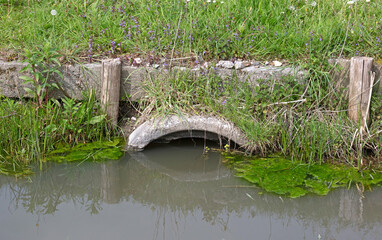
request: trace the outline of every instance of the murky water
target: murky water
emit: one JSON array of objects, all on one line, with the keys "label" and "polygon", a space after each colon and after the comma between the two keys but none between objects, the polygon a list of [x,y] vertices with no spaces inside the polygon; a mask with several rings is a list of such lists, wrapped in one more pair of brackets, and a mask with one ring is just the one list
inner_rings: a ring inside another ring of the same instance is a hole
[{"label": "murky water", "polygon": [[202,156],[203,146],[177,145],[156,147],[146,151],[124,156],[121,160],[102,163],[63,164],[51,164],[47,170],[23,180],[0,176],[0,239],[8,240],[17,239],[152,239],[281,239],[382,239],[382,194],[381,187],[366,193],[363,199],[354,188],[337,190],[324,197],[310,196],[294,199],[285,199],[272,194],[261,194],[261,189],[250,187],[243,181],[234,177],[232,173],[221,164],[219,154],[212,152]]}]

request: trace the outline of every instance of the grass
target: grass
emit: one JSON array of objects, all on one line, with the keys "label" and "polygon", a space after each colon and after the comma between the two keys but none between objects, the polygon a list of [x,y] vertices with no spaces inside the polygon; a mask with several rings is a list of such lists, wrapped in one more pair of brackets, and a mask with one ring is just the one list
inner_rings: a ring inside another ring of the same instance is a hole
[{"label": "grass", "polygon": [[39,107],[37,102],[25,100],[15,100],[4,98],[0,98],[0,173],[22,175],[30,172],[28,167],[39,161],[41,167],[47,153],[55,149],[57,143],[73,146],[79,143],[83,143],[100,140],[106,140],[118,135],[116,130],[110,127],[105,115],[101,114],[99,103],[94,99],[94,94],[86,95],[83,102],[77,102],[71,99],[64,98],[61,102],[53,99],[47,102],[43,107]]},{"label": "grass", "polygon": [[[309,71],[308,85],[304,86],[290,78],[281,83],[265,82],[254,89],[234,78],[223,80],[215,76],[212,68],[198,77],[191,74],[177,74],[149,80],[145,86],[149,96],[141,102],[143,117],[147,114],[179,114],[190,112],[201,114],[212,113],[231,120],[245,132],[251,140],[249,151],[264,154],[277,151],[306,162],[322,162],[333,157],[360,167],[381,160],[381,116],[380,95],[373,95],[372,120],[367,137],[361,137],[357,131],[358,127],[347,119],[344,92],[332,85],[329,75],[328,58],[362,56],[375,57],[378,63],[381,58],[382,19],[380,15],[382,6],[378,1],[359,1],[351,5],[342,0],[320,1],[291,0],[281,1],[257,0],[189,1],[167,0],[156,1],[148,0],[110,1],[100,0],[86,1],[72,0],[66,1],[0,0],[0,50],[7,60],[21,59],[25,49],[35,54],[39,53],[42,45],[53,46],[62,57],[57,57],[57,62],[96,61],[106,57],[118,57],[130,61],[139,56],[150,63],[164,57],[170,63],[172,58],[192,56],[193,64],[198,64],[201,57],[205,60],[232,59],[280,59],[299,64]],[[45,151],[49,151],[54,141],[66,141],[70,143],[85,142],[109,135],[103,115],[94,115],[88,105],[94,101],[79,103],[67,98],[62,102],[49,101],[45,98],[48,108],[37,107],[32,104],[20,104],[16,101],[2,99],[0,132],[0,159],[4,160],[8,156],[17,156],[12,164],[39,158]],[[47,79],[42,85],[54,84]],[[58,13],[54,16],[50,13],[53,9]],[[85,113],[83,117],[75,116],[81,112]],[[10,105],[15,110],[6,110]],[[41,91],[35,91],[38,98]],[[11,131],[5,130],[12,126]]]},{"label": "grass", "polygon": [[[373,110],[371,124],[367,137],[362,137],[358,134],[358,126],[349,120],[347,116],[347,102],[341,89],[336,88],[331,90],[332,86],[321,83],[319,89],[315,83],[314,76],[310,77],[311,81],[307,85],[299,82],[293,78],[287,78],[281,81],[260,81],[256,88],[248,82],[241,82],[234,76],[229,79],[222,79],[215,75],[212,68],[209,73],[202,73],[199,77],[193,73],[176,72],[157,78],[149,78],[144,86],[148,96],[140,103],[142,116],[181,114],[189,113],[201,115],[208,114],[213,114],[230,120],[246,134],[250,141],[247,147],[248,152],[266,155],[275,152],[280,152],[296,161],[312,164],[328,162],[333,160],[343,162],[358,167],[380,167],[382,136],[381,125],[382,110],[380,106],[381,95],[376,93],[371,105]],[[319,79],[323,79],[322,75]]]},{"label": "grass", "polygon": [[[175,0],[108,1],[102,0],[83,1],[75,0],[64,1],[0,0],[0,28],[3,32],[0,36],[0,47],[5,51],[12,49],[18,51],[24,48],[32,49],[48,42],[66,56],[68,62],[73,57],[80,57],[84,60],[93,61],[108,56],[123,56],[129,59],[139,55],[151,61],[158,57],[172,58],[178,56],[200,56],[206,59],[224,59],[247,58],[255,59],[280,58],[292,61],[299,61],[303,59],[319,62],[325,57],[334,57],[364,55],[381,58],[382,20],[380,16],[382,5],[373,0],[369,2],[358,1],[351,6],[342,0],[320,1],[287,0],[283,1],[255,0],[257,1],[239,0],[212,1],[200,0],[181,1]],[[58,12],[55,16],[51,15],[53,8]],[[10,60],[15,56],[9,56]]]},{"label": "grass", "polygon": [[[39,161],[41,169],[44,161],[84,161],[88,159],[95,160],[101,160],[106,158],[113,159],[120,157],[121,153],[119,138],[110,146],[110,139],[119,136],[117,128],[111,125],[94,94],[93,89],[83,93],[83,101],[77,101],[71,98],[61,86],[60,81],[63,77],[59,69],[61,65],[58,59],[63,56],[47,43],[43,46],[32,50],[26,49],[23,61],[27,63],[21,72],[29,72],[31,76],[21,76],[25,89],[32,98],[15,100],[7,98],[0,98],[0,173],[18,175],[30,174],[30,166]],[[51,97],[54,90],[64,95],[60,100]],[[79,145],[90,142],[96,142],[91,145]]]}]

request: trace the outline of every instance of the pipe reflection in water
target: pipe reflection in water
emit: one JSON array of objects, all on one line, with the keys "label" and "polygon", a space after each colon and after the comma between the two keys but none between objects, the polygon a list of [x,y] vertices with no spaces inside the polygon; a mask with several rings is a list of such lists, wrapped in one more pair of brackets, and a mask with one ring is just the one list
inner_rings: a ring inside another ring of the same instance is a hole
[{"label": "pipe reflection in water", "polygon": [[120,160],[101,163],[63,164],[50,164],[47,170],[36,174],[27,179],[17,179],[0,176],[0,239],[184,239],[317,239],[319,235],[324,239],[378,239],[382,233],[381,204],[382,192],[380,187],[366,193],[362,199],[355,188],[337,190],[324,197],[310,195],[299,199],[287,199],[271,194],[261,194],[261,189],[249,187],[247,183],[237,178],[220,163],[220,154],[212,152],[203,155],[203,145],[195,147],[191,144],[185,146],[175,145],[154,147],[140,153],[128,154]]}]

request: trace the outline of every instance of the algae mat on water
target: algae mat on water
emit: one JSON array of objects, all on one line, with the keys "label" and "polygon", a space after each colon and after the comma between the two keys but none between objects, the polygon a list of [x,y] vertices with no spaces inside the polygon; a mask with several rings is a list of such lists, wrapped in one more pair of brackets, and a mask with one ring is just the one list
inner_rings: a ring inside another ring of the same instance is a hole
[{"label": "algae mat on water", "polygon": [[86,161],[94,161],[117,160],[122,157],[123,153],[122,149],[123,141],[122,139],[115,139],[111,141],[100,141],[89,143],[83,144],[79,144],[73,147],[67,146],[58,146],[57,149],[49,153],[46,158],[46,161],[63,162]]},{"label": "algae mat on water", "polygon": [[293,198],[301,197],[309,193],[314,193],[320,195],[327,195],[331,189],[342,187],[348,187],[352,184],[358,184],[369,188],[374,185],[380,185],[382,182],[382,174],[374,171],[366,170],[360,171],[354,168],[343,165],[319,164],[310,165],[297,163],[283,157],[277,156],[265,158],[252,157],[247,157],[239,155],[228,154],[224,154],[225,162],[236,171],[237,176],[257,185],[267,191],[278,194],[287,196]]},{"label": "algae mat on water", "polygon": [[27,164],[21,163],[14,163],[6,159],[5,161],[0,160],[0,175],[7,175],[12,176],[21,177],[33,174],[32,170],[31,169]]}]

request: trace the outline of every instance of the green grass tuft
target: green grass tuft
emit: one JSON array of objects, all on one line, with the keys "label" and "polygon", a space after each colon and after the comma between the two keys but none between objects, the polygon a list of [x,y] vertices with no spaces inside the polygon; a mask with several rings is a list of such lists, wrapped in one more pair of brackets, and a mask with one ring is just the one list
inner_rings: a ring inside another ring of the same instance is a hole
[{"label": "green grass tuft", "polygon": [[81,102],[66,98],[60,102],[53,99],[48,102],[40,108],[36,102],[24,100],[14,100],[0,97],[0,168],[5,170],[1,172],[21,172],[16,169],[25,169],[34,163],[43,162],[47,153],[55,149],[56,143],[65,143],[71,146],[81,143],[85,143],[100,140],[105,140],[109,139],[113,136],[118,136],[118,131],[112,128],[105,116],[101,112],[99,103],[94,99],[94,94],[90,94]]}]

